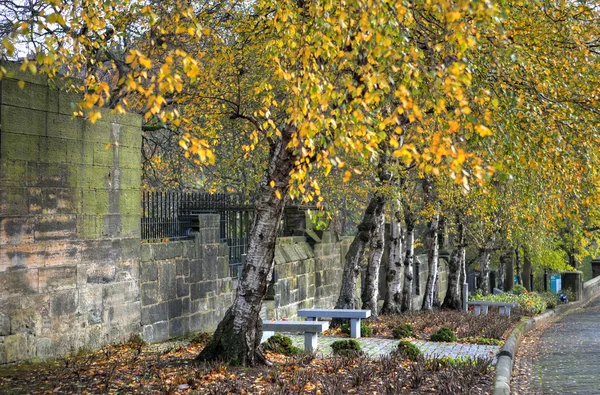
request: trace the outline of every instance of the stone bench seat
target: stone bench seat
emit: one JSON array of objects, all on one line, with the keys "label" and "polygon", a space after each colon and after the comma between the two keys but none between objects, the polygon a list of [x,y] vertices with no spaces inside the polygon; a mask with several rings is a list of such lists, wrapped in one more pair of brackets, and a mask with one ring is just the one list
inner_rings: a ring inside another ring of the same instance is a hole
[{"label": "stone bench seat", "polygon": [[472,305],[475,309],[475,315],[488,315],[488,310],[490,306],[495,307],[499,307],[499,314],[502,315],[510,316],[511,308],[519,307],[519,304],[515,303],[503,302],[496,302],[486,301],[480,300],[482,301],[471,301],[467,302],[467,305]]},{"label": "stone bench seat", "polygon": [[318,334],[328,329],[330,323],[321,321],[275,321],[263,320],[263,341],[265,341],[276,332],[303,332],[305,337],[304,344],[304,348],[306,352],[314,352],[317,350],[318,340]]},{"label": "stone bench seat", "polygon": [[345,309],[300,309],[297,314],[300,317],[305,317],[309,320],[315,320],[322,317],[335,318],[341,318],[350,319],[351,323],[350,322],[351,336],[353,338],[361,338],[361,319],[365,319],[371,316],[371,310]]}]

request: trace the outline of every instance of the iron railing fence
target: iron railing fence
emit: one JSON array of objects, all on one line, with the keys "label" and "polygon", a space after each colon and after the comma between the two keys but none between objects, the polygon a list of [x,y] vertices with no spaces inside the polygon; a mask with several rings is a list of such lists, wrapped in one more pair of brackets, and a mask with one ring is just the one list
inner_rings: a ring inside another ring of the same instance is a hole
[{"label": "iron railing fence", "polygon": [[142,205],[142,241],[163,241],[183,239],[192,237],[195,230],[199,229],[198,216],[202,214],[220,214],[219,231],[219,238],[221,243],[226,243],[229,248],[229,261],[231,277],[236,278],[241,271],[248,247],[248,239],[252,218],[253,208],[241,194],[229,193],[212,194],[203,192],[143,192]]},{"label": "iron railing fence", "polygon": [[[226,243],[229,248],[228,256],[231,276],[237,278],[241,272],[248,249],[248,239],[253,219],[254,205],[240,193],[222,193],[212,194],[204,192],[196,192],[166,191],[162,192],[143,192],[142,199],[142,213],[141,226],[142,240],[156,242],[189,238],[193,236],[194,231],[199,229],[199,214],[220,214],[219,231],[219,238],[221,243]],[[288,215],[284,215],[279,231],[279,236],[289,236],[293,230],[288,225]],[[302,211],[315,208],[311,206],[289,206],[285,210],[294,211]]]},{"label": "iron railing fence", "polygon": [[142,197],[141,237],[143,241],[156,241],[154,242],[189,238],[190,234],[190,230],[192,225],[190,216],[180,216],[180,207],[183,203],[181,192],[153,192],[143,191]]}]

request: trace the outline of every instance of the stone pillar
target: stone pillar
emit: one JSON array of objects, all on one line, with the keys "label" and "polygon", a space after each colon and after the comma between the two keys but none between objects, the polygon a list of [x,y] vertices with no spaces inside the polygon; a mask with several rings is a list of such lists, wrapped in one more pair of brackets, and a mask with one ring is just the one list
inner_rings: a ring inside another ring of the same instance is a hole
[{"label": "stone pillar", "polygon": [[562,289],[566,290],[569,289],[574,293],[575,300],[573,301],[578,301],[582,299],[583,286],[582,285],[582,271],[573,271],[571,272],[562,272],[561,275]]}]

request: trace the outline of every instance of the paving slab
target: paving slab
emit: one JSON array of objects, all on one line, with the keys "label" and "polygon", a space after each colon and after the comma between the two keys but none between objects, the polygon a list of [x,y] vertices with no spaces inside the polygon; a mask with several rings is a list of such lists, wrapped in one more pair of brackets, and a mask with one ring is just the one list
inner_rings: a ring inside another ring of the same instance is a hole
[{"label": "paving slab", "polygon": [[[439,358],[447,356],[454,358],[466,357],[473,358],[491,358],[495,364],[496,354],[500,351],[500,346],[453,343],[443,343],[418,340],[412,341],[422,352],[426,358]],[[361,345],[361,349],[365,352],[368,357],[375,358],[388,354],[395,350],[400,340],[393,339],[371,338],[360,338],[355,340]],[[348,340],[348,337],[319,336],[317,353],[319,356],[326,357],[332,356],[332,350],[330,346],[333,342],[340,340]],[[296,347],[303,348],[304,337],[301,335],[285,334],[291,338],[293,343]]]},{"label": "paving slab", "polygon": [[555,322],[548,325],[539,338],[536,345],[536,352],[533,358],[533,372],[537,377],[543,394],[600,394],[600,298],[596,298],[582,309],[578,309],[562,317]]}]

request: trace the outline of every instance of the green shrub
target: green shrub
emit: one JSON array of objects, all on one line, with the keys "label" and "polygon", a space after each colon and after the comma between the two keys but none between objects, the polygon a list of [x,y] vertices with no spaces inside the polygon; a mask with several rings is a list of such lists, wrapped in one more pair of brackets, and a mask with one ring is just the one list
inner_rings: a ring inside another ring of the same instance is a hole
[{"label": "green shrub", "polygon": [[442,327],[435,333],[431,335],[430,339],[431,341],[442,342],[453,342],[457,340],[456,334],[450,329],[446,327]]},{"label": "green shrub", "polygon": [[468,337],[466,338],[462,338],[461,341],[468,342],[466,343],[485,345],[503,345],[503,343],[501,340],[492,338],[484,337]]},{"label": "green shrub", "polygon": [[299,348],[293,346],[292,341],[289,337],[284,336],[280,334],[276,334],[270,337],[264,344],[264,349],[270,351],[289,356],[301,355],[304,352]]},{"label": "green shrub", "polygon": [[544,299],[545,303],[546,301],[547,308],[551,309],[555,308],[558,304],[559,303],[558,294],[557,294],[550,292],[543,292],[545,293],[540,293],[539,296]]},{"label": "green shrub", "polygon": [[431,359],[426,364],[428,369],[433,370],[437,370],[435,364],[438,367],[447,367],[451,366],[456,367],[463,367],[469,365],[474,365],[478,363],[477,359],[474,359],[467,356],[463,356],[455,358],[448,356],[443,356],[445,357]]},{"label": "green shrub", "polygon": [[[372,328],[367,324],[363,321],[361,319],[361,336],[364,337],[371,337],[373,333]],[[341,332],[347,335],[351,335],[350,325],[347,323],[341,325]]]},{"label": "green shrub", "polygon": [[334,355],[343,356],[351,356],[358,355],[362,354],[362,350],[360,344],[355,340],[352,339],[348,340],[341,340],[333,342],[331,346]]},{"label": "green shrub", "polygon": [[410,337],[414,336],[414,330],[413,326],[407,323],[397,325],[392,331],[394,338],[399,339]]},{"label": "green shrub", "polygon": [[563,289],[561,292],[565,293],[567,296],[568,301],[571,302],[575,301],[575,294],[573,290],[569,288],[567,289]]},{"label": "green shrub", "polygon": [[149,344],[139,335],[141,334],[134,333],[136,334],[132,334],[126,343],[128,346],[133,347],[137,347],[139,348],[145,346]]},{"label": "green shrub", "polygon": [[398,345],[398,352],[412,361],[418,360],[417,359],[422,356],[422,354],[419,348],[411,342],[402,340]]},{"label": "green shrub", "polygon": [[547,303],[543,297],[536,293],[532,292],[533,293],[522,294],[518,295],[510,293],[499,294],[495,295],[487,295],[485,296],[476,294],[471,296],[469,300],[482,300],[496,302],[516,303],[519,304],[524,313],[530,315],[534,315],[542,313],[547,309]]},{"label": "green shrub", "polygon": [[190,340],[190,344],[193,345],[205,345],[209,343],[212,338],[212,334],[205,332],[199,332],[194,334]]},{"label": "green shrub", "polygon": [[518,285],[515,285],[511,291],[513,294],[518,295],[522,295],[527,293],[527,291],[525,287],[517,284]]}]

